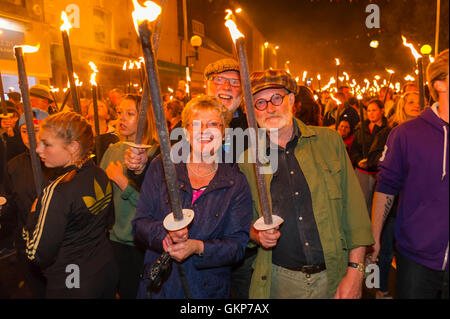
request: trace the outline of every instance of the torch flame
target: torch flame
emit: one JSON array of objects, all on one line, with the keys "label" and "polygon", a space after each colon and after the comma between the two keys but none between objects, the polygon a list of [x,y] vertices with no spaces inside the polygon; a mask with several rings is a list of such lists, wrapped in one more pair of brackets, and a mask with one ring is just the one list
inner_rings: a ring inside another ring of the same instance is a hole
[{"label": "torch flame", "polygon": [[318,73],[317,78],[320,82],[321,78],[321,75],[319,74]]},{"label": "torch flame", "polygon": [[139,24],[140,24],[146,20],[150,22],[152,22],[156,20],[161,13],[162,10],[160,6],[151,1],[147,1],[144,3],[144,7],[140,6],[140,4],[136,1],[138,0],[133,0],[133,4],[135,9],[132,13],[133,20],[136,31],[137,33],[138,31]]},{"label": "torch flame", "polygon": [[123,68],[121,69],[126,70],[127,68],[127,61],[124,61]]},{"label": "torch flame", "polygon": [[416,62],[417,62],[418,59],[422,57],[417,51],[411,43],[408,43],[406,38],[402,35],[403,45],[409,48],[410,48],[411,52],[414,57]]},{"label": "torch flame", "polygon": [[304,70],[303,75],[302,81],[305,82],[307,74],[307,71],[305,71]]},{"label": "torch flame", "polygon": [[338,67],[340,64],[340,62],[338,58],[335,58],[336,64]]},{"label": "torch flame", "polygon": [[34,53],[38,51],[40,47],[40,44],[39,44],[36,46],[22,45],[14,46],[14,48],[19,47],[21,47],[23,53]]},{"label": "torch flame", "polygon": [[229,30],[234,43],[240,38],[244,38],[244,36],[238,29],[234,21],[232,20],[227,20],[225,23],[225,25]]},{"label": "torch flame", "polygon": [[393,70],[389,69],[386,68],[386,71],[391,74],[394,74],[395,72]]},{"label": "torch flame", "polygon": [[349,77],[350,78],[348,74],[345,72],[343,72],[343,74],[345,77],[346,81],[349,81]]},{"label": "torch flame", "polygon": [[80,82],[78,77],[76,73],[74,71],[73,75],[75,79],[75,85],[78,86],[82,86],[83,84],[83,82]]},{"label": "torch flame", "polygon": [[342,104],[343,103],[332,95],[334,94],[330,94],[330,96],[337,104],[338,105]]},{"label": "torch flame", "polygon": [[415,78],[408,74],[404,79],[406,80],[404,81],[415,81]]},{"label": "torch flame", "polygon": [[69,31],[72,27],[72,26],[69,21],[67,15],[65,11],[62,11],[61,14],[61,19],[63,22],[63,23],[60,28],[60,31],[67,31],[65,32],[69,33]]},{"label": "torch flame", "polygon": [[232,18],[233,12],[231,9],[226,9],[225,11],[227,14],[225,18],[225,20],[228,20]]},{"label": "torch flame", "polygon": [[90,60],[89,65],[93,71],[93,73],[91,75],[90,83],[95,86],[97,85],[95,78],[96,77],[96,73],[98,73],[98,70],[96,66],[93,62],[92,63]]}]

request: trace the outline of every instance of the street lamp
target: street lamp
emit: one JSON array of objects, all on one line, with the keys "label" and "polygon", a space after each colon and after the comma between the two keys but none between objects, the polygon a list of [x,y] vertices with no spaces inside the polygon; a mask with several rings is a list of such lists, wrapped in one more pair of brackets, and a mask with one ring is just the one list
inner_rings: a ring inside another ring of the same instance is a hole
[{"label": "street lamp", "polygon": [[190,74],[189,59],[191,58],[195,58],[197,62],[199,58],[198,55],[198,49],[202,44],[202,38],[199,36],[195,35],[191,37],[190,42],[190,43],[195,50],[195,54],[193,55],[186,55],[186,86],[187,84],[186,90],[186,92],[189,96],[190,99],[190,85],[191,79]]}]

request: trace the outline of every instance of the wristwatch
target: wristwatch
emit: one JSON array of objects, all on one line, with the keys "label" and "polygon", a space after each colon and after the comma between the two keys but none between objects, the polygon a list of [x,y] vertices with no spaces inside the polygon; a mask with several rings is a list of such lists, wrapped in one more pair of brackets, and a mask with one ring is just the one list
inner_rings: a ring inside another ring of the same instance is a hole
[{"label": "wristwatch", "polygon": [[348,267],[352,267],[357,269],[358,271],[363,272],[365,271],[365,265],[362,263],[356,263],[348,262]]}]

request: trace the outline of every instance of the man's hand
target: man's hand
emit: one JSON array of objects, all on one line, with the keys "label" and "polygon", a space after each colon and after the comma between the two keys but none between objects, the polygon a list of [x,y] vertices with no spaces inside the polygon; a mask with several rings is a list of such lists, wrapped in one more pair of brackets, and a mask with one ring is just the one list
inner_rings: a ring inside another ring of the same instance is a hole
[{"label": "man's hand", "polygon": [[280,232],[278,231],[279,227],[278,225],[276,228],[264,231],[259,231],[252,227],[251,232],[251,239],[260,245],[264,248],[269,249],[275,247],[280,236]]},{"label": "man's hand", "polygon": [[364,273],[360,272],[355,268],[349,267],[346,275],[341,281],[337,289],[336,293],[334,297],[336,299],[360,299],[362,296],[362,286],[364,277]]},{"label": "man's hand", "polygon": [[123,168],[122,164],[118,161],[116,163],[112,162],[109,164],[105,171],[107,175],[110,180],[117,184],[117,185],[122,191],[126,188],[128,184],[128,180],[126,176],[125,176],[123,172]]},{"label": "man's hand", "polygon": [[183,242],[187,240],[188,238],[188,231],[187,227],[184,228],[177,231],[169,231],[169,235],[172,242],[177,243]]},{"label": "man's hand", "polygon": [[148,155],[147,157],[146,149],[140,148],[130,147],[125,151],[124,162],[124,163],[128,169],[132,171],[136,174],[138,175],[142,173],[148,160]]},{"label": "man's hand", "polygon": [[372,251],[369,255],[369,256],[371,263],[377,263],[378,261],[378,257],[381,247],[381,246],[380,242],[375,240],[375,244],[372,247]]}]

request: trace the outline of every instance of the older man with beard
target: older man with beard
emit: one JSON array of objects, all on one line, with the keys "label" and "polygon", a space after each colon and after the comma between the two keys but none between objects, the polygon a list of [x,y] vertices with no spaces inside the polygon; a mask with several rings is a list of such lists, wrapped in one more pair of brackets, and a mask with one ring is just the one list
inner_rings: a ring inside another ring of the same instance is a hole
[{"label": "older man with beard", "polygon": [[[279,228],[260,232],[253,227],[250,234],[251,240],[259,246],[250,288],[250,298],[360,298],[362,293],[362,284],[364,276],[364,259],[366,247],[373,243],[369,219],[362,192],[355,175],[341,138],[337,132],[331,129],[306,125],[291,115],[297,89],[296,81],[285,70],[267,70],[253,73],[251,77],[255,114],[259,127],[278,130],[277,138],[272,134],[268,135],[267,149],[278,154],[277,169],[267,167],[265,178],[273,213],[283,218],[284,222]],[[254,166],[250,161],[239,164],[249,183],[255,204],[255,221],[261,215]]]}]

